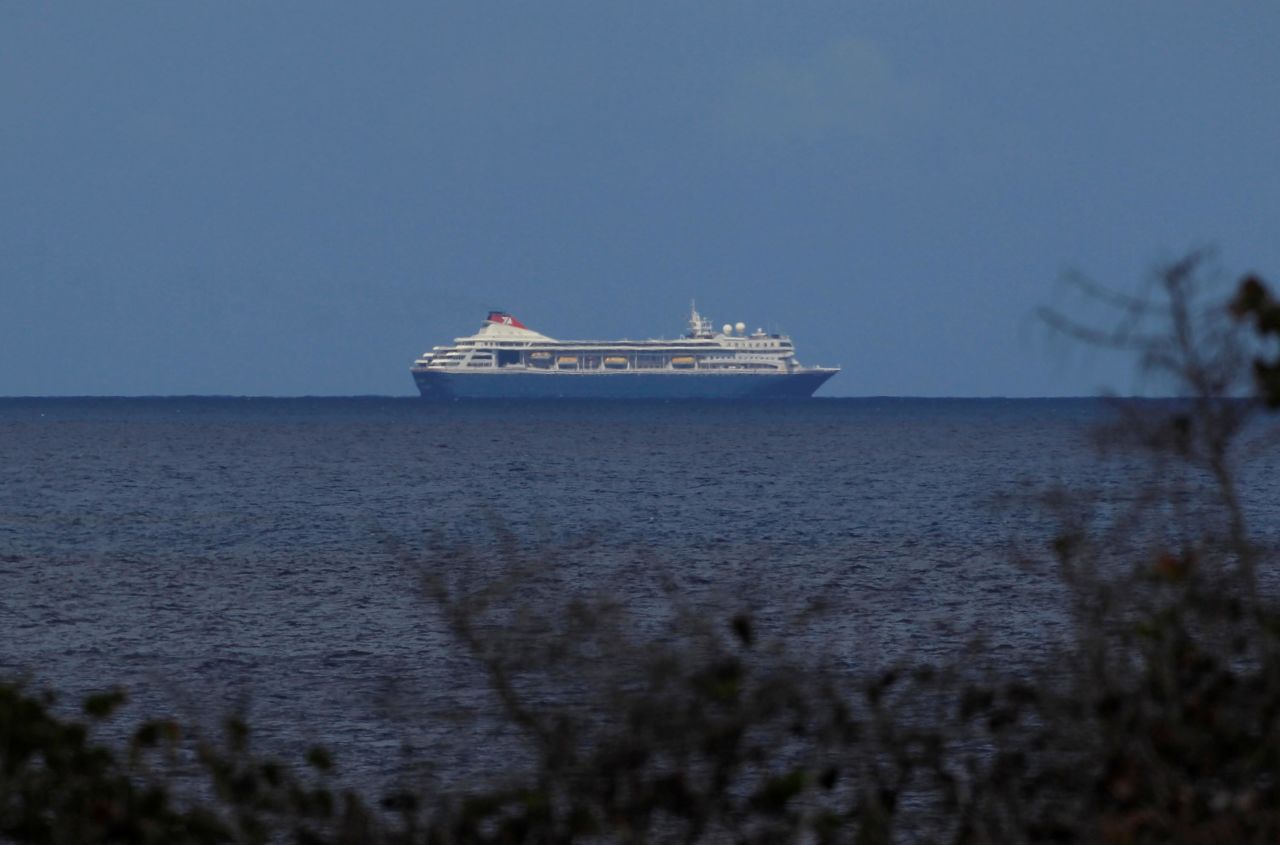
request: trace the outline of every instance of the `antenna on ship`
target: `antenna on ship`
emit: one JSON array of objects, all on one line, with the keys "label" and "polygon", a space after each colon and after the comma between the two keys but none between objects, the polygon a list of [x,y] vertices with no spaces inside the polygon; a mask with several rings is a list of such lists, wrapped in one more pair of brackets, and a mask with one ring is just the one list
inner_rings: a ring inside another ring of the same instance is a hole
[{"label": "antenna on ship", "polygon": [[702,337],[708,337],[712,336],[711,321],[702,317],[696,310],[696,300],[691,300],[691,314],[689,324],[690,330],[688,336],[693,338]]}]

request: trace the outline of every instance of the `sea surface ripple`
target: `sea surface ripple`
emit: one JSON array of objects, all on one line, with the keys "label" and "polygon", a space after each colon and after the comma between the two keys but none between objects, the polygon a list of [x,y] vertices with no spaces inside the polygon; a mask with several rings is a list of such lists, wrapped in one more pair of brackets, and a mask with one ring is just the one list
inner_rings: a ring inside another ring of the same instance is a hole
[{"label": "sea surface ripple", "polygon": [[[0,399],[0,672],[73,695],[122,683],[131,690],[134,710],[210,721],[235,708],[246,710],[268,749],[291,754],[310,742],[325,742],[354,779],[384,776],[387,760],[413,745],[441,769],[501,765],[501,743],[480,742],[450,724],[450,714],[486,693],[420,587],[421,573],[449,571],[453,548],[503,568],[500,537],[512,537],[521,554],[544,555],[572,588],[612,590],[642,607],[664,588],[692,604],[745,603],[767,624],[818,598],[834,609],[795,634],[794,646],[855,668],[897,659],[944,660],[980,636],[997,654],[1034,655],[1062,633],[1061,587],[1045,560],[1055,524],[1038,495],[1051,488],[1124,492],[1142,472],[1142,456],[1097,457],[1091,432],[1110,412],[1099,400],[823,400],[765,405],[625,403],[433,404],[416,399],[158,399]],[[1250,482],[1250,507],[1265,529],[1277,527],[1275,475],[1264,473]]]}]

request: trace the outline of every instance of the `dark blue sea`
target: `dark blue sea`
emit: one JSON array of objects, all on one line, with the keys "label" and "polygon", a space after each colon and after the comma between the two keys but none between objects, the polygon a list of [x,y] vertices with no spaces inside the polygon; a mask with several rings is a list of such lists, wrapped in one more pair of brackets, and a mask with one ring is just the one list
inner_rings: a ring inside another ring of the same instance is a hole
[{"label": "dark blue sea", "polygon": [[[440,769],[501,766],[502,746],[477,736],[455,714],[483,707],[485,689],[420,586],[425,572],[477,580],[500,576],[512,557],[556,570],[558,589],[608,591],[641,609],[666,600],[717,613],[740,605],[791,637],[791,646],[855,670],[896,660],[947,661],[980,637],[988,651],[1015,662],[1046,653],[1067,625],[1060,584],[1047,558],[1058,518],[1042,499],[1052,489],[1097,496],[1114,507],[1135,497],[1151,463],[1133,451],[1099,457],[1094,431],[1115,414],[1102,400],[995,400],[824,399],[781,404],[431,404],[416,398],[0,399],[0,673],[74,695],[119,684],[132,693],[129,715],[170,715],[211,723],[234,709],[249,713],[264,749],[290,754],[316,741],[330,745],[349,778],[377,779],[408,745]],[[1246,503],[1257,530],[1275,537],[1280,487],[1265,466],[1246,478]],[[787,629],[799,611],[818,603],[827,609],[800,628]]]}]

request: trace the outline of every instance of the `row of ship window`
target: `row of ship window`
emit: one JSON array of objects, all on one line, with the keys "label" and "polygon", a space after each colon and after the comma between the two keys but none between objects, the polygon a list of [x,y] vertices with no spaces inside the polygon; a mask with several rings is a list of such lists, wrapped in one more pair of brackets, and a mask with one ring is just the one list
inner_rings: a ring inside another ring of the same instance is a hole
[{"label": "row of ship window", "polygon": [[[675,369],[714,368],[741,369],[777,369],[777,363],[731,360],[709,360],[704,356],[678,356],[642,355],[633,357],[588,355],[580,356],[553,356],[549,353],[532,353],[526,363],[531,367],[546,369],[664,369],[669,365]],[[465,362],[465,366],[475,368],[491,368],[495,365],[490,353],[477,353]],[[464,360],[434,360],[434,366],[456,367],[464,365]],[[510,364],[519,364],[511,360]]]},{"label": "row of ship window", "polygon": [[[560,347],[564,344],[550,342],[542,343],[489,341],[485,343],[485,347],[514,347],[528,349],[542,347]],[[763,341],[757,342],[749,341],[745,343],[740,342],[726,348],[734,349],[746,346],[757,348],[774,348],[789,349],[793,347],[792,343],[788,341],[775,342]],[[706,344],[691,342],[672,341],[668,344],[674,347],[689,347],[701,349],[707,348]],[[474,341],[462,341],[457,343],[457,347],[474,347],[479,344]]]}]

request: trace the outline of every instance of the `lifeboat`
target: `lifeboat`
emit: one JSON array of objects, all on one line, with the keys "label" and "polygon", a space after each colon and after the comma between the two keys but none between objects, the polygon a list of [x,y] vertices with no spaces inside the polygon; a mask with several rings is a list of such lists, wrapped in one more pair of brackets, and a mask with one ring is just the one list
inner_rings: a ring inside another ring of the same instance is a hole
[{"label": "lifeboat", "polygon": [[605,357],[603,363],[606,368],[615,369],[625,369],[628,365],[628,359],[624,357]]},{"label": "lifeboat", "polygon": [[691,356],[679,356],[671,358],[671,363],[674,368],[683,369],[689,369],[695,367],[696,363],[696,359]]},{"label": "lifeboat", "polygon": [[575,368],[578,366],[578,358],[575,356],[562,356],[557,359],[557,366],[562,369]]}]

